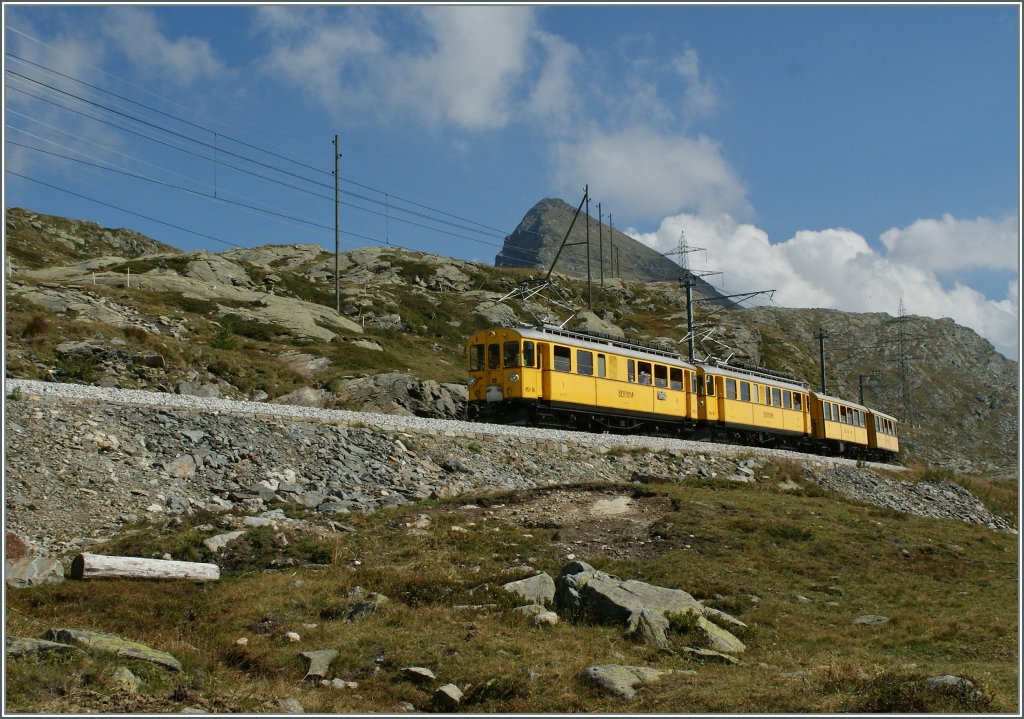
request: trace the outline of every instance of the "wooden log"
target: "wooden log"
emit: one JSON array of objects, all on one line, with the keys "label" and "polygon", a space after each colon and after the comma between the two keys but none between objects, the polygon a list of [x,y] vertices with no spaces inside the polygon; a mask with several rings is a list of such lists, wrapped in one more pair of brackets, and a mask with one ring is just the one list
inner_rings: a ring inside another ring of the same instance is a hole
[{"label": "wooden log", "polygon": [[216,564],[116,556],[108,556],[89,553],[81,553],[73,559],[71,567],[71,579],[110,578],[180,579],[202,582],[219,580],[219,568]]}]

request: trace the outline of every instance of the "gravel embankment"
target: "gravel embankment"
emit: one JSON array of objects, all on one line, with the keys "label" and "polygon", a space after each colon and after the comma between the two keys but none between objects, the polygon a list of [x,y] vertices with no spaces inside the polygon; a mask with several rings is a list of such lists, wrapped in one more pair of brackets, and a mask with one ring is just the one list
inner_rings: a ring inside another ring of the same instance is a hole
[{"label": "gravel embankment", "polygon": [[239,401],[149,392],[7,379],[4,396],[19,389],[21,400],[5,400],[5,526],[48,554],[72,551],[141,518],[157,519],[195,510],[262,512],[274,501],[300,504],[329,519],[427,498],[587,481],[627,481],[639,473],[681,481],[689,477],[713,477],[754,482],[766,459],[782,457],[800,460],[806,480],[855,499],[919,515],[952,518],[1006,530],[1010,526],[988,512],[973,495],[955,484],[908,483],[882,476],[849,460],[652,437],[601,435]]}]

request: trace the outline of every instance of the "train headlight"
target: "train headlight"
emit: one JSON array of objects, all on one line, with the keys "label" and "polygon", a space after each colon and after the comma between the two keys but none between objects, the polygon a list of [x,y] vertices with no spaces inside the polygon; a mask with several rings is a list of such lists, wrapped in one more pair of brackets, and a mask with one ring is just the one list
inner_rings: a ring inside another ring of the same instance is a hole
[{"label": "train headlight", "polygon": [[477,379],[478,378],[472,377],[470,377],[467,381],[467,386],[472,386],[476,383]]},{"label": "train headlight", "polygon": [[516,383],[519,379],[519,375],[514,373],[508,377],[508,381],[512,383]]}]

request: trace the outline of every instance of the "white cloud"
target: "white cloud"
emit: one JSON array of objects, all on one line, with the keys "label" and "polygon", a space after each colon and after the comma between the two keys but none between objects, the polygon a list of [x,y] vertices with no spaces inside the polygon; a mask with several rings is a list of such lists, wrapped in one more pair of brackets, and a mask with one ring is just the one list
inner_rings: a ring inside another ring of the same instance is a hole
[{"label": "white cloud", "polygon": [[691,116],[706,116],[714,112],[718,103],[718,97],[713,85],[701,77],[698,52],[694,49],[689,47],[684,54],[674,59],[672,65],[675,70],[686,82],[684,101],[684,113]]},{"label": "white cloud", "polygon": [[532,120],[544,123],[554,123],[550,128],[558,132],[568,129],[573,120],[579,113],[580,103],[577,96],[574,78],[582,60],[582,55],[575,46],[555,35],[537,30],[532,36],[543,51],[543,57],[536,60],[540,67],[538,77],[530,90],[525,109]]},{"label": "white cloud", "polygon": [[725,160],[718,144],[704,136],[694,138],[673,134],[665,134],[643,127],[635,127],[616,132],[590,131],[581,139],[555,143],[556,174],[561,185],[567,188],[581,187],[589,183],[593,195],[608,203],[628,207],[638,215],[651,214],[662,215],[688,209],[702,215],[722,212],[744,213],[748,211],[744,186]]},{"label": "white cloud", "polygon": [[207,41],[194,37],[182,37],[172,41],[163,34],[154,15],[151,11],[133,7],[119,7],[107,11],[102,27],[105,35],[138,67],[149,68],[169,77],[181,85],[188,85],[200,78],[220,72],[225,68]]},{"label": "white cloud", "polygon": [[[771,244],[766,233],[753,225],[738,223],[726,214],[707,216],[683,214],[665,218],[655,233],[641,233],[631,229],[626,233],[661,252],[676,247],[682,230],[689,246],[706,248],[706,253],[693,252],[688,256],[691,269],[722,271],[727,293],[775,289],[773,301],[781,306],[833,308],[852,312],[884,312],[895,315],[901,298],[908,313],[937,318],[948,317],[985,337],[1004,355],[1015,360],[1019,357],[1018,331],[1019,323],[1018,284],[1016,278],[1008,285],[1006,298],[994,301],[959,281],[947,290],[929,267],[923,267],[915,258],[907,262],[903,256],[880,255],[857,233],[843,229],[799,232],[787,241]],[[941,224],[959,224],[951,216]],[[983,225],[991,221],[981,219],[974,222]],[[721,278],[713,278],[714,284],[721,285]]]},{"label": "white cloud", "polygon": [[533,18],[532,10],[521,7],[476,6],[472,7],[431,7],[420,10],[434,47],[433,51],[409,59],[406,70],[416,80],[407,99],[423,108],[431,118],[443,118],[470,129],[485,129],[503,126],[508,122],[514,98],[514,91],[525,70]]},{"label": "white cloud", "polygon": [[891,259],[908,263],[939,272],[962,269],[985,269],[1012,270],[1019,267],[1018,221],[1015,215],[1009,214],[998,220],[983,218],[963,221],[945,213],[941,220],[919,219],[906,228],[891,228],[880,236]]},{"label": "white cloud", "polygon": [[[356,12],[338,16],[300,8],[260,8],[253,29],[266,35],[271,45],[265,67],[291,82],[300,83],[321,104],[336,115],[369,115],[378,120],[407,114],[426,124],[450,123],[472,131],[504,127],[522,109],[524,89],[535,69],[531,59],[544,49],[560,66],[538,68],[540,79],[557,86],[570,53],[534,28],[534,11],[527,7],[424,7],[412,16],[420,36],[399,46],[378,31],[374,14]],[[544,95],[536,95],[535,102],[544,103]]]}]

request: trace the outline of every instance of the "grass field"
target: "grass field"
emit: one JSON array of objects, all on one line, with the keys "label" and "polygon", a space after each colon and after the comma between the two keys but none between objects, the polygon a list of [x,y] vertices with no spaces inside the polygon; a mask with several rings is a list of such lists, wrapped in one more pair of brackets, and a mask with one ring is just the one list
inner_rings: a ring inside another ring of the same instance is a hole
[{"label": "grass field", "polygon": [[[200,540],[212,532],[196,528],[218,518],[196,516],[175,527],[141,527],[92,552],[219,562],[222,581],[201,585],[182,581],[88,580],[7,592],[6,635],[38,637],[53,626],[109,631],[172,653],[185,667],[177,674],[140,662],[93,654],[71,659],[7,660],[6,712],[165,712],[192,706],[212,711],[277,712],[279,699],[294,696],[308,713],[394,712],[399,701],[430,711],[432,690],[451,681],[465,692],[461,710],[477,713],[727,713],[920,712],[1015,713],[1019,710],[1018,537],[954,521],[919,518],[844,500],[818,490],[782,495],[771,481],[752,486],[726,482],[645,486],[672,509],[655,523],[658,539],[633,556],[578,556],[612,575],[686,590],[710,606],[731,613],[749,626],[736,634],[748,646],[738,665],[703,664],[681,652],[664,653],[624,638],[622,628],[563,620],[553,626],[536,626],[511,610],[516,604],[499,585],[532,574],[522,564],[556,575],[567,560],[557,527],[523,526],[483,509],[470,516],[466,498],[345,517],[352,532],[254,528],[221,555],[211,556]],[[625,701],[583,685],[575,676],[587,666],[610,663],[678,670]],[[337,649],[329,674],[357,685],[339,689],[304,680],[303,650]],[[350,623],[344,617],[359,598],[357,588],[389,597],[375,612]],[[970,679],[978,693],[927,690],[926,678],[947,673]],[[120,689],[111,672],[123,664],[144,680],[135,693]],[[409,665],[431,668],[438,680],[415,684],[399,671]],[[476,499],[484,508],[518,501],[509,495]],[[852,621],[863,614],[886,616],[886,624],[863,626]],[[422,514],[431,519],[426,530],[409,527]],[[672,640],[679,648],[691,639],[677,634]],[[290,630],[302,637],[297,643],[284,638]]]}]

